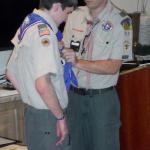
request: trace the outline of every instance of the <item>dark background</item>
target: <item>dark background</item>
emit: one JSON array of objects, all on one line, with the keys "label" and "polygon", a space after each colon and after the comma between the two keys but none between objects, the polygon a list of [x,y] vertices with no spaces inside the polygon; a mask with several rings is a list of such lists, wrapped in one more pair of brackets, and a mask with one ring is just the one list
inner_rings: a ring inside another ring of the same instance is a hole
[{"label": "dark background", "polygon": [[[14,35],[17,29],[20,25],[22,22],[24,18],[28,13],[32,12],[34,8],[38,8],[39,0],[1,0],[0,17],[0,50],[4,50],[10,48],[12,48],[12,45],[10,41]],[[84,4],[83,0],[79,0],[79,5],[84,5]],[[61,26],[61,30],[63,27],[64,26]]]}]

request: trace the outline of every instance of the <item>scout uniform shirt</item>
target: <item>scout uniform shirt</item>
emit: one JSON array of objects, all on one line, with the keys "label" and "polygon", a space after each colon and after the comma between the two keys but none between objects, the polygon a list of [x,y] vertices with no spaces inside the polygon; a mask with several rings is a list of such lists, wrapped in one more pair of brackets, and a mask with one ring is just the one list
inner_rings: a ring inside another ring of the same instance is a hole
[{"label": "scout uniform shirt", "polygon": [[[10,70],[17,80],[19,85],[19,90],[23,99],[24,103],[28,104],[38,109],[48,109],[46,105],[35,88],[35,80],[42,76],[47,74],[50,73],[50,77],[59,101],[62,108],[66,108],[68,103],[68,99],[66,90],[63,78],[63,67],[61,63],[59,50],[58,49],[58,44],[56,34],[58,30],[57,26],[56,25],[53,20],[42,11],[34,9],[33,13],[37,14],[42,17],[51,25],[52,29],[45,24],[43,23],[39,23],[35,24],[28,29],[25,33],[23,38],[20,43],[19,39],[18,41],[18,37],[19,29],[17,32],[15,36],[12,40],[12,44],[13,43],[15,47],[12,55],[8,64],[8,70]],[[28,18],[26,16],[25,21],[28,21]]]},{"label": "scout uniform shirt", "polygon": [[[88,8],[86,6],[82,7],[80,7],[69,16],[64,30],[64,36],[63,40],[66,46],[71,46],[71,42],[75,45],[79,40],[80,43],[79,50],[77,53],[77,55],[79,59],[92,60],[107,60],[111,59],[126,60],[131,60],[132,58],[132,25],[131,20],[127,15],[116,8],[113,5],[109,0],[106,6],[103,11],[99,14],[97,18],[97,22],[92,26],[92,28],[91,32],[87,31],[88,29],[89,20],[90,16],[88,12]],[[105,75],[88,73],[82,70],[75,69],[76,74],[78,81],[78,85],[83,88],[100,89],[105,88],[116,85],[118,79],[119,73],[119,72],[113,75]],[[93,39],[92,47],[88,50],[90,51],[89,53],[87,49],[84,49],[84,42],[86,41],[84,37],[90,36],[89,35],[93,37],[89,40],[90,43]]]}]

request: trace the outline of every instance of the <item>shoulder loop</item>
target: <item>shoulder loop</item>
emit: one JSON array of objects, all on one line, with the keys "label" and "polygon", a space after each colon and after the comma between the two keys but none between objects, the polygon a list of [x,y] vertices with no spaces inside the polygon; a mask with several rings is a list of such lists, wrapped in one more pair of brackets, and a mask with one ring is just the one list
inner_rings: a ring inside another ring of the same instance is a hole
[{"label": "shoulder loop", "polygon": [[119,13],[121,17],[123,17],[127,16],[127,12],[125,10],[121,10],[121,12]]}]

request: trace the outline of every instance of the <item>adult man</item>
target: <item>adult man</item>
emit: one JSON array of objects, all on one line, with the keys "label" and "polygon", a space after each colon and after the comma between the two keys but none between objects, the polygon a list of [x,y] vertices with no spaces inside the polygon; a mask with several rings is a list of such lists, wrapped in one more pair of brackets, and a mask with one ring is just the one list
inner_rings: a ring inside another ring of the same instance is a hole
[{"label": "adult man", "polygon": [[67,139],[68,129],[66,124],[66,120],[64,114],[64,109],[67,107],[68,99],[63,78],[63,69],[58,48],[58,41],[56,40],[61,40],[61,35],[57,27],[64,21],[66,21],[68,14],[72,12],[77,3],[77,0],[40,0],[39,9],[35,9],[32,13],[27,16],[22,24],[18,30],[15,36],[12,41],[15,47],[12,55],[9,61],[7,68],[7,75],[10,80],[19,92],[21,95],[22,99],[27,106],[25,113],[25,125],[26,131],[27,145],[29,150],[51,150],[49,149],[58,150],[63,150],[68,149],[68,144]]},{"label": "adult man", "polygon": [[132,59],[132,28],[131,19],[124,13],[119,10],[108,0],[85,0],[87,7],[80,7],[71,14],[68,18],[64,31],[64,37],[63,39],[66,46],[72,48],[74,50],[63,50],[64,56],[68,62],[72,62],[76,76],[78,80],[78,87],[72,86],[69,95],[70,100],[68,110],[68,114],[70,122],[70,126],[71,140],[72,150],[119,150],[119,138],[120,116],[120,109],[118,97],[114,86],[116,85],[118,78],[119,74],[119,70],[123,59]]}]

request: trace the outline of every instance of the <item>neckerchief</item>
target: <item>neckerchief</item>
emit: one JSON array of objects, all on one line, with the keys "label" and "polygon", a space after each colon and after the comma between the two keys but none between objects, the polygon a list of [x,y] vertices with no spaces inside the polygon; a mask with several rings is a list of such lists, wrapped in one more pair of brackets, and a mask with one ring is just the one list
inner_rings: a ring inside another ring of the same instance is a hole
[{"label": "neckerchief", "polygon": [[[53,30],[50,24],[42,17],[37,14],[33,13],[32,13],[27,16],[22,24],[19,29],[20,31],[18,35],[19,44],[23,38],[26,31],[31,27],[36,24],[43,23],[47,25]],[[72,63],[68,62],[66,62],[64,66],[64,80],[67,90],[69,90],[72,83],[73,84],[76,86],[78,86],[78,84],[75,74],[74,76],[74,72],[72,70]],[[61,32],[58,29],[58,32],[56,34],[57,40],[60,41],[61,41],[63,37]],[[64,49],[61,49],[60,52],[61,54],[61,51]]]}]

